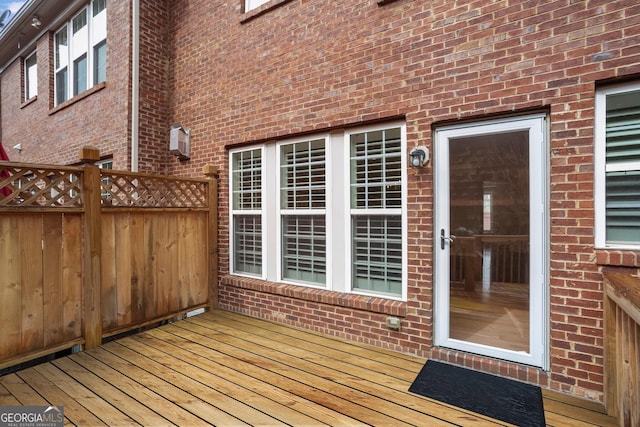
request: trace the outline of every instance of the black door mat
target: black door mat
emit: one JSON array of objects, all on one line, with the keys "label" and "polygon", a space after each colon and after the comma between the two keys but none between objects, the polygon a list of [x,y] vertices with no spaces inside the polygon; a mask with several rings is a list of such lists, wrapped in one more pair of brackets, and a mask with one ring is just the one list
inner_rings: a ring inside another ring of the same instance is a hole
[{"label": "black door mat", "polygon": [[523,427],[542,427],[546,425],[545,420],[542,395],[540,387],[436,361],[428,360],[410,387],[409,391],[442,402],[503,421]]}]

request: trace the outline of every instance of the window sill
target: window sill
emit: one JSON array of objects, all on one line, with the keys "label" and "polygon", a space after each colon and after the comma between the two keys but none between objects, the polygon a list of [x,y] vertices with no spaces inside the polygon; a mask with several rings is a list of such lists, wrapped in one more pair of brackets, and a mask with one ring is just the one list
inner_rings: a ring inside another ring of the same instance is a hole
[{"label": "window sill", "polygon": [[610,266],[623,267],[640,268],[640,250],[632,250],[596,249],[596,264],[603,266]]},{"label": "window sill", "polygon": [[105,88],[106,86],[106,82],[101,82],[93,87],[70,99],[60,104],[49,110],[49,115],[52,115],[58,112],[95,93]]},{"label": "window sill", "polygon": [[272,0],[256,8],[244,13],[240,21],[241,24],[244,24],[258,17],[291,1],[292,0]]},{"label": "window sill", "polygon": [[20,105],[20,109],[22,109],[35,102],[36,100],[37,102],[37,95],[35,95]]},{"label": "window sill", "polygon": [[221,285],[228,286],[297,299],[348,308],[400,317],[406,317],[406,303],[401,301],[391,300],[383,298],[350,294],[300,286],[277,283],[237,276],[226,275],[221,277]]}]

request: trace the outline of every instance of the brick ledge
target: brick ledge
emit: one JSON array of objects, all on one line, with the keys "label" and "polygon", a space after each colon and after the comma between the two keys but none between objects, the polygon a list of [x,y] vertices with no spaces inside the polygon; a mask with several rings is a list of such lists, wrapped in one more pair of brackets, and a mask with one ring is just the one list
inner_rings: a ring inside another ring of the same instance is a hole
[{"label": "brick ledge", "polygon": [[349,308],[400,317],[406,317],[407,304],[405,302],[376,297],[351,294],[286,284],[277,283],[256,279],[227,275],[221,277],[221,285],[228,286],[276,295],[284,296],[296,299]]},{"label": "brick ledge", "polygon": [[603,266],[612,266],[623,267],[640,268],[640,251],[628,250],[600,249],[596,249],[595,253],[596,255],[596,264]]}]

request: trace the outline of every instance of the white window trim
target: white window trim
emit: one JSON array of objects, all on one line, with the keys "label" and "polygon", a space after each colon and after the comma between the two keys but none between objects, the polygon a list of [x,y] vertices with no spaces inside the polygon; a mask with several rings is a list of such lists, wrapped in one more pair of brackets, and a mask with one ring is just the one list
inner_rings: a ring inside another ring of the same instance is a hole
[{"label": "white window trim", "polygon": [[361,209],[351,209],[350,189],[346,190],[346,205],[344,221],[346,225],[346,237],[345,251],[343,258],[347,260],[345,271],[345,278],[343,282],[350,286],[344,291],[359,295],[374,296],[397,300],[406,301],[407,295],[407,281],[408,277],[407,266],[407,164],[407,147],[406,126],[405,122],[396,122],[351,129],[345,133],[344,139],[345,151],[344,158],[346,159],[345,172],[346,188],[350,187],[350,135],[399,127],[401,132],[401,208],[393,208],[375,209],[375,213],[379,215],[401,215],[402,259],[402,287],[401,296],[397,296],[354,288],[352,281],[352,264],[351,260],[352,246],[352,215]]},{"label": "white window trim", "polygon": [[[276,228],[276,261],[278,282],[303,286],[328,289],[330,285],[331,271],[331,266],[329,262],[329,257],[331,245],[331,235],[329,225],[328,211],[327,207],[330,197],[329,191],[330,167],[329,161],[325,160],[325,209],[290,210],[281,208],[281,197],[280,186],[281,150],[283,146],[314,140],[324,140],[325,148],[325,159],[330,159],[330,147],[328,135],[324,134],[311,135],[307,138],[298,138],[280,141],[275,145],[277,161],[268,164],[277,166],[273,173],[276,177],[277,181],[276,185],[268,188],[275,191],[275,195],[267,194],[267,198],[275,200],[277,213]],[[290,280],[283,277],[282,254],[282,216],[289,213],[300,215],[325,215],[326,239],[326,284],[322,284]]]},{"label": "white window trim", "polygon": [[620,170],[629,170],[626,164],[607,168],[606,161],[606,104],[607,96],[620,93],[640,90],[640,82],[633,82],[614,85],[597,90],[595,94],[594,147],[594,192],[595,228],[594,232],[595,236],[595,249],[629,249],[636,250],[640,248],[640,244],[606,243],[606,172]]},{"label": "white window trim", "polygon": [[[27,101],[34,97],[38,95],[38,65],[37,61],[36,50],[29,55],[25,57],[24,62],[24,101]],[[35,69],[35,81],[32,81],[29,75],[29,70],[28,63],[31,58],[36,58]],[[33,94],[30,90],[30,87],[34,82],[35,84]]]},{"label": "white window trim", "polygon": [[[251,278],[259,278],[265,280],[267,277],[267,272],[266,257],[268,249],[265,241],[266,233],[265,227],[266,221],[266,188],[265,181],[266,177],[265,146],[251,146],[229,151],[229,174],[230,178],[229,183],[229,240],[229,273],[232,275]],[[261,195],[261,210],[239,210],[233,209],[233,184],[232,180],[233,166],[233,154],[255,150],[260,148],[261,162],[261,180],[262,184]],[[263,262],[260,275],[252,274],[245,272],[238,272],[234,271],[235,259],[235,252],[234,225],[235,215],[243,215],[260,215],[262,226],[262,258]]]},{"label": "white window trim", "polygon": [[[304,287],[403,301],[407,301],[407,184],[407,159],[406,124],[402,122],[388,122],[380,124],[316,134],[229,150],[229,172],[230,176],[229,195],[229,275],[254,278]],[[389,129],[400,128],[401,134],[401,162],[402,166],[401,185],[402,208],[378,209],[375,213],[401,215],[402,233],[402,288],[401,295],[394,295],[351,288],[351,243],[350,158],[350,135],[360,133]],[[282,279],[282,255],[281,216],[285,211],[280,208],[280,150],[283,145],[319,139],[325,139],[326,176],[325,209],[317,212],[325,214],[326,234],[326,284],[309,283]],[[262,241],[262,275],[259,277],[240,272],[234,272],[233,205],[232,161],[234,153],[256,149],[260,147],[262,155]]]},{"label": "white window trim", "polygon": [[257,8],[264,4],[265,4],[272,0],[245,0],[245,13]]}]

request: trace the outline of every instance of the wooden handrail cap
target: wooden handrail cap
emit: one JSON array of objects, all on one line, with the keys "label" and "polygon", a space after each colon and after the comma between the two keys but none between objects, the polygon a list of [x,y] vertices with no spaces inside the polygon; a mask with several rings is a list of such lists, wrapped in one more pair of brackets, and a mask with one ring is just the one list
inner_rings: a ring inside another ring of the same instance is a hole
[{"label": "wooden handrail cap", "polygon": [[206,176],[216,176],[218,173],[217,168],[215,165],[211,164],[207,164],[203,166],[203,174]]},{"label": "wooden handrail cap", "polygon": [[79,151],[79,159],[84,163],[93,163],[100,160],[100,152],[97,148],[90,146],[84,146]]}]

